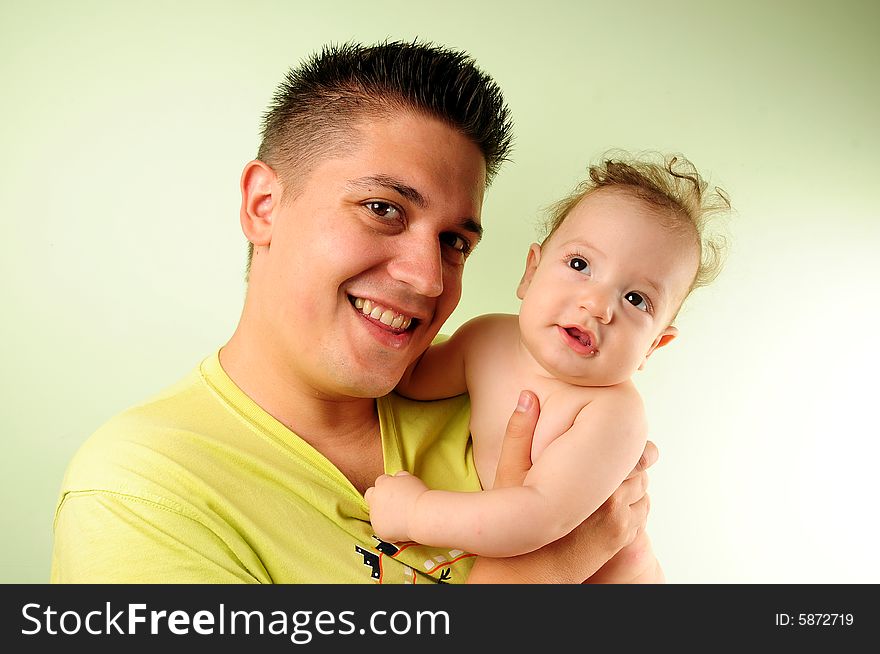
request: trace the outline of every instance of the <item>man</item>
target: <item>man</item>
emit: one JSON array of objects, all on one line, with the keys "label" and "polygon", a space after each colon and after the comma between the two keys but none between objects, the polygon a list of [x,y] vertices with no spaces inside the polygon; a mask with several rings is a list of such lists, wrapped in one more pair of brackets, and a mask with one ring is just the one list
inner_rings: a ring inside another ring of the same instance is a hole
[{"label": "man", "polygon": [[[258,159],[247,164],[241,177],[241,225],[250,245],[248,290],[239,326],[227,344],[178,385],[113,419],[88,440],[69,467],[56,514],[52,580],[60,582],[168,582],[357,583],[583,581],[633,539],[647,518],[646,474],[638,469],[601,510],[565,540],[532,554],[508,560],[479,559],[462,551],[383,542],[373,537],[363,493],[381,473],[409,470],[435,487],[474,491],[479,488],[468,439],[467,397],[432,403],[410,402],[390,393],[408,365],[430,344],[459,301],[464,262],[481,237],[480,213],[484,191],[509,149],[511,126],[499,88],[461,53],[419,44],[388,43],[368,48],[351,45],[327,49],[288,74],[266,116]],[[528,447],[538,411],[534,397],[526,392],[512,418],[497,484],[519,484],[528,465]],[[646,468],[657,454],[649,447],[642,462]]]}]

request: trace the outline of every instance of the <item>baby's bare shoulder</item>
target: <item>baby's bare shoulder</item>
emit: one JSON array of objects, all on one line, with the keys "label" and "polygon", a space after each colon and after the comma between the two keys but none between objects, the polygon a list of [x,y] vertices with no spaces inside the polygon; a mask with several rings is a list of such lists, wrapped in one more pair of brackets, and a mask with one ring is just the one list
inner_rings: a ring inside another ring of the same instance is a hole
[{"label": "baby's bare shoulder", "polygon": [[501,331],[509,331],[518,329],[518,316],[511,314],[494,313],[492,314],[484,314],[469,320],[460,327],[459,331],[468,332],[480,332],[497,333]]},{"label": "baby's bare shoulder", "polygon": [[470,320],[462,325],[456,332],[454,337],[471,345],[476,346],[481,350],[488,347],[492,349],[498,345],[507,343],[516,338],[518,333],[518,323],[517,316],[509,314],[485,314]]},{"label": "baby's bare shoulder", "polygon": [[603,411],[613,412],[621,417],[627,416],[637,419],[642,419],[644,415],[644,404],[641,396],[634,384],[630,380],[622,383],[609,386],[584,388],[581,397],[587,400],[583,406],[592,413]]}]

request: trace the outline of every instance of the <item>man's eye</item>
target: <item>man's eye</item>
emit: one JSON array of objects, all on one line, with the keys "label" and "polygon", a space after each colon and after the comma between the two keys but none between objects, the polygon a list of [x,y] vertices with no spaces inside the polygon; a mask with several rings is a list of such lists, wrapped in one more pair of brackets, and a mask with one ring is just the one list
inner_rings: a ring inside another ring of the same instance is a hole
[{"label": "man's eye", "polygon": [[470,244],[467,240],[455,233],[450,232],[448,233],[441,234],[440,239],[442,243],[452,248],[453,249],[466,255],[470,252]]},{"label": "man's eye", "polygon": [[629,302],[634,306],[639,309],[647,312],[649,308],[647,301],[642,295],[636,292],[630,292],[625,295],[625,299]]},{"label": "man's eye", "polygon": [[375,215],[384,219],[389,219],[393,220],[399,218],[400,211],[392,204],[380,201],[372,201],[365,204],[366,208],[370,210]]},{"label": "man's eye", "polygon": [[568,266],[574,270],[586,274],[590,274],[590,265],[584,258],[575,256],[576,257],[571,257],[568,261]]}]

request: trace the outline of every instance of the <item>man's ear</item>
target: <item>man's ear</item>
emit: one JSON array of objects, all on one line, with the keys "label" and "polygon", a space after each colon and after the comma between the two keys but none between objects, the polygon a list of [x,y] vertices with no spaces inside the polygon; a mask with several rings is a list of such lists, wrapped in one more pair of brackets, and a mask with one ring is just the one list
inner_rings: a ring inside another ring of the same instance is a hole
[{"label": "man's ear", "polygon": [[254,160],[246,164],[242,173],[240,184],[241,196],[240,220],[243,232],[248,240],[256,247],[269,245],[271,240],[274,216],[281,200],[281,188],[274,170],[262,161]]},{"label": "man's ear", "polygon": [[657,348],[665,346],[675,338],[676,338],[679,332],[677,328],[670,325],[661,332],[652,344],[648,352],[645,356],[638,369],[643,371],[647,360]]},{"label": "man's ear", "polygon": [[534,243],[530,245],[527,257],[525,270],[517,289],[516,294],[519,299],[523,299],[526,291],[530,284],[539,263],[541,255],[541,245]]}]

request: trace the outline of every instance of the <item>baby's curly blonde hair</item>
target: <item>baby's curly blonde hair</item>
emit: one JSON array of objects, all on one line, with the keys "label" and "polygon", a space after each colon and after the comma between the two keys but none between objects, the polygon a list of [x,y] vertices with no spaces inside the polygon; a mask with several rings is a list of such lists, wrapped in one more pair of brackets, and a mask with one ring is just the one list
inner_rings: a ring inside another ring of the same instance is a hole
[{"label": "baby's curly blonde hair", "polygon": [[621,151],[612,151],[605,154],[598,164],[590,165],[587,179],[580,183],[570,195],[550,206],[550,214],[545,226],[546,235],[542,242],[549,240],[575,206],[586,196],[599,190],[614,188],[630,193],[659,209],[661,218],[673,228],[691,225],[695,231],[700,257],[700,262],[689,292],[712,282],[720,273],[727,251],[727,237],[709,229],[710,218],[730,211],[731,205],[728,194],[717,186],[708,191],[708,183],[697,171],[694,165],[683,156],[648,153],[637,156]]}]

